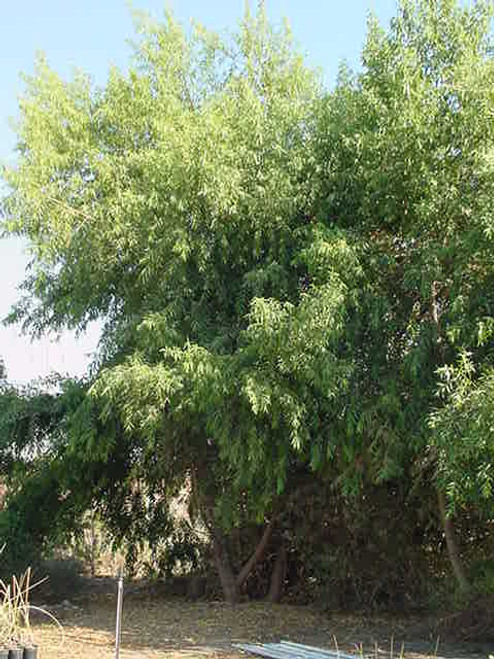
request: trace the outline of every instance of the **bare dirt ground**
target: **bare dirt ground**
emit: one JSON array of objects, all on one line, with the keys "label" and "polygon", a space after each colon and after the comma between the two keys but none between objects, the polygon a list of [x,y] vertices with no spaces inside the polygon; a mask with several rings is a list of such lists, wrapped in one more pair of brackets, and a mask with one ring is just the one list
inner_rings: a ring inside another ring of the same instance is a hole
[{"label": "bare dirt ground", "polygon": [[[305,607],[259,603],[240,604],[232,607],[223,603],[209,602],[192,603],[178,598],[152,600],[143,596],[127,595],[124,601],[121,659],[151,658],[186,659],[239,659],[241,655],[231,647],[234,642],[266,642],[284,639],[333,649],[337,648],[360,655],[360,648],[374,659],[399,659],[403,643],[406,658],[421,659],[434,655],[437,640],[431,631],[431,621],[422,617],[365,616],[361,615],[329,614]],[[33,627],[34,636],[41,649],[41,659],[110,659],[114,657],[115,593],[97,594],[60,606],[49,607],[63,625],[63,640],[58,629],[47,622],[35,621]],[[481,642],[462,646],[447,646],[439,642],[438,657],[488,657],[494,650]]]}]

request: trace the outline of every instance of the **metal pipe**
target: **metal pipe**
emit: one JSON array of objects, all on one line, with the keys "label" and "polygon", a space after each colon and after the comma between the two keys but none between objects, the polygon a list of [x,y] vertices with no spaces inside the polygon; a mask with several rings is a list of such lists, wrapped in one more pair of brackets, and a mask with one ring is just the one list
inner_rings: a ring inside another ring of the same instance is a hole
[{"label": "metal pipe", "polygon": [[121,630],[122,626],[122,618],[123,596],[123,576],[121,572],[118,581],[117,607],[116,620],[116,629],[115,652],[115,659],[119,659],[120,657]]},{"label": "metal pipe", "polygon": [[340,652],[339,650],[329,650],[312,646],[286,641],[281,641],[279,644],[280,648],[285,648],[289,650],[292,648],[296,652],[309,656],[317,655],[318,658],[322,656],[330,658],[351,659],[356,659],[355,655]]},{"label": "metal pipe", "polygon": [[250,653],[259,655],[267,659],[358,659],[353,655],[339,652],[338,650],[329,650],[285,641],[278,643],[270,643],[257,645],[251,644],[233,644],[233,647],[238,648]]}]

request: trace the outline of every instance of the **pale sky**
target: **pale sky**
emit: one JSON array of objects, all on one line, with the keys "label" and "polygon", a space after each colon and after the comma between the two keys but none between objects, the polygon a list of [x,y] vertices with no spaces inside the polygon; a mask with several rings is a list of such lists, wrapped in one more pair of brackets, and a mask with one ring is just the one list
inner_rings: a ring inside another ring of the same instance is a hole
[{"label": "pale sky", "polygon": [[[82,68],[93,76],[97,84],[104,84],[109,65],[113,63],[125,68],[128,52],[125,39],[132,37],[132,22],[125,0],[19,0],[2,3],[0,31],[0,161],[15,162],[15,136],[9,127],[9,118],[16,116],[18,95],[21,89],[18,73],[31,71],[36,51],[44,51],[51,66],[64,77],[69,77],[73,66]],[[368,12],[373,10],[384,25],[395,12],[396,0],[266,0],[266,6],[272,19],[277,22],[283,17],[288,18],[296,39],[307,55],[309,64],[320,68],[327,83],[333,84],[340,60],[346,59],[354,66],[358,66]],[[67,333],[56,343],[48,338],[33,342],[21,334],[18,327],[0,328],[0,357],[4,359],[9,380],[21,383],[56,372],[82,376],[98,343],[98,327],[95,323],[87,335],[76,340],[73,334]],[[135,0],[132,6],[147,10],[159,17],[164,6],[171,7],[178,18],[187,24],[192,17],[214,29],[233,28],[243,11],[245,0],[177,0],[165,3],[161,0]],[[0,318],[4,318],[17,296],[16,288],[23,278],[27,260],[24,243],[17,239],[0,240]]]}]

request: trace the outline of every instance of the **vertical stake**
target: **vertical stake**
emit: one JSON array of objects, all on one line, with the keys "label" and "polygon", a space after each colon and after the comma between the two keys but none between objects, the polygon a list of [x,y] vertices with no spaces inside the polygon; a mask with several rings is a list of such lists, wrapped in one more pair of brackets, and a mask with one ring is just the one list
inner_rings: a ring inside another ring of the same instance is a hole
[{"label": "vertical stake", "polygon": [[115,652],[115,659],[120,659],[121,628],[122,620],[123,590],[123,575],[121,570],[119,571],[118,584],[117,606],[116,621],[116,629]]}]

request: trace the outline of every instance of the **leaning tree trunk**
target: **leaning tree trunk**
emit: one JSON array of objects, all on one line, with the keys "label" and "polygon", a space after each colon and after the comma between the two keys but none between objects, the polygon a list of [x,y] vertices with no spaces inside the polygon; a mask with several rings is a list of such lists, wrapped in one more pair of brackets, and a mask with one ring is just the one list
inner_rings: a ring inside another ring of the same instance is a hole
[{"label": "leaning tree trunk", "polygon": [[263,534],[251,556],[242,567],[236,579],[237,587],[240,588],[245,582],[257,564],[262,561],[265,555],[273,532],[274,524],[274,517],[265,527]]},{"label": "leaning tree trunk", "polygon": [[[458,547],[454,526],[452,520],[447,513],[445,495],[439,488],[437,492],[439,511],[445,537],[448,555],[455,577],[460,588],[464,592],[469,591],[469,583],[462,564]],[[441,330],[438,300],[438,282],[433,281],[431,287],[431,314],[436,329],[438,342],[441,338]],[[442,345],[439,349],[441,354],[445,351]]]},{"label": "leaning tree trunk", "polygon": [[209,532],[212,542],[214,562],[218,573],[225,601],[231,604],[238,602],[238,589],[235,576],[227,547],[225,535],[222,529],[215,520],[214,501],[214,496],[203,494],[198,486],[200,474],[204,466],[200,465],[191,470],[191,489],[200,507],[204,522]]},{"label": "leaning tree trunk", "polygon": [[96,538],[95,517],[95,513],[94,508],[91,512],[90,535],[90,563],[91,577],[95,578],[96,572],[96,544],[97,540]]},{"label": "leaning tree trunk", "polygon": [[230,560],[229,556],[225,548],[223,532],[219,529],[215,527],[213,535],[213,548],[215,561],[225,600],[232,605],[238,601],[238,589],[236,580]]},{"label": "leaning tree trunk", "polygon": [[229,603],[234,603],[238,601],[239,595],[241,588],[258,563],[262,561],[265,555],[272,535],[274,524],[273,519],[265,528],[263,533],[254,551],[246,562],[242,567],[237,575],[234,573],[226,546],[226,539],[222,530],[218,527],[214,527],[213,534],[213,548],[216,566],[217,568],[225,599]]},{"label": "leaning tree trunk", "polygon": [[201,506],[204,520],[212,538],[214,559],[225,598],[228,603],[237,603],[241,588],[258,563],[262,561],[266,553],[272,535],[276,520],[274,513],[271,521],[265,526],[264,531],[253,553],[235,576],[227,547],[227,539],[221,527],[215,522],[214,497],[201,495],[199,484],[199,477],[204,465],[197,465],[191,472],[191,487]]},{"label": "leaning tree trunk", "polygon": [[282,540],[280,546],[276,559],[271,577],[269,591],[266,598],[268,602],[275,603],[279,603],[282,598],[286,574],[287,556],[285,547]]},{"label": "leaning tree trunk", "polygon": [[456,534],[452,520],[447,514],[445,497],[443,492],[438,489],[438,504],[445,537],[448,556],[451,563],[454,574],[461,590],[466,593],[470,587],[461,561]]},{"label": "leaning tree trunk", "polygon": [[228,603],[236,603],[238,600],[240,589],[252,572],[255,567],[265,556],[273,530],[274,521],[271,521],[265,528],[263,534],[254,551],[246,562],[235,576],[226,546],[226,539],[223,532],[219,527],[215,526],[213,530],[213,548],[215,561],[223,591],[225,599]]}]

